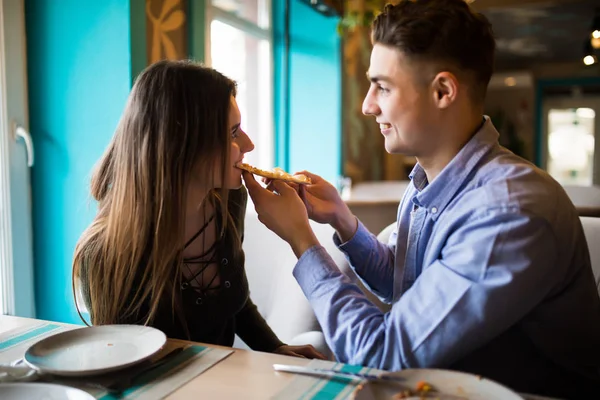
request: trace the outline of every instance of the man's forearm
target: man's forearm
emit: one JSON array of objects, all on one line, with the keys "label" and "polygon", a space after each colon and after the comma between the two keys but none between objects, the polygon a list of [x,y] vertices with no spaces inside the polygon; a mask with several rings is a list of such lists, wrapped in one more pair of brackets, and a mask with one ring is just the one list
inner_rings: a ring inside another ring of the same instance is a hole
[{"label": "man's forearm", "polygon": [[335,219],[331,225],[336,231],[343,244],[353,237],[357,230],[358,226],[358,221],[356,217],[350,211],[347,206]]},{"label": "man's forearm", "polygon": [[290,240],[290,245],[294,253],[298,259],[304,254],[304,252],[312,247],[320,244],[313,231],[309,230],[310,231],[304,233],[300,235],[295,236],[291,242]]}]

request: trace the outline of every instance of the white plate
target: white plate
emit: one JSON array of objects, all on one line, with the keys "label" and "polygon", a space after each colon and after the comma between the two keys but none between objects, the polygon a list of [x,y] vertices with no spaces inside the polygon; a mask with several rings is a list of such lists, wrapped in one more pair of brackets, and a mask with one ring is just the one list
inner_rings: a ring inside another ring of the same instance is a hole
[{"label": "white plate", "polygon": [[158,352],[165,344],[167,339],[164,333],[157,329],[149,327],[134,325],[103,325],[76,329],[59,333],[41,340],[29,348],[25,353],[24,360],[32,367],[43,373],[48,373],[64,376],[87,376],[110,372],[136,364],[149,358]]},{"label": "white plate", "polygon": [[[410,369],[388,374],[403,377],[402,386],[414,390],[419,381],[425,381],[437,390],[437,393],[431,395],[431,399],[450,400],[523,400],[518,394],[495,382],[478,376],[454,371],[435,369]],[[400,392],[401,388],[398,384],[379,383],[367,383],[358,387],[351,398],[355,400],[388,400],[393,399],[395,394]],[[413,396],[406,399],[426,399],[430,397]]]},{"label": "white plate", "polygon": [[23,400],[21,399],[42,400],[96,400],[93,396],[86,392],[75,388],[53,384],[39,383],[4,383],[0,385],[0,398],[4,400]]}]

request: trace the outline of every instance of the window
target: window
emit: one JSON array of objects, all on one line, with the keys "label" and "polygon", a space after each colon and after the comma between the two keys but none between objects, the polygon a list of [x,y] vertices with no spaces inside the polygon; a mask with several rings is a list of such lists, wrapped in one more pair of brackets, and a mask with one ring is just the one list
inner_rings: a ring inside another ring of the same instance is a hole
[{"label": "window", "polygon": [[593,165],[595,141],[594,128],[594,120],[596,116],[594,110],[590,108],[579,108],[575,109],[551,109],[548,114],[548,172],[559,182],[564,185],[577,185],[588,186],[593,184]]},{"label": "window", "polygon": [[0,315],[6,314],[24,317],[35,317],[33,269],[33,258],[30,168],[33,164],[34,158],[32,141],[27,129],[27,93],[25,47],[25,27],[24,0],[0,1],[0,232]]},{"label": "window", "polygon": [[273,112],[272,44],[271,25],[270,0],[210,0],[207,4],[207,26],[206,63],[237,82],[238,86],[237,100],[242,117],[242,127],[255,144],[255,149],[246,155],[245,161],[261,168],[272,168],[274,163]]},{"label": "window", "polygon": [[550,96],[543,99],[542,107],[541,166],[547,170],[551,176],[561,184],[567,186],[581,186],[600,185],[600,117],[600,96]]}]

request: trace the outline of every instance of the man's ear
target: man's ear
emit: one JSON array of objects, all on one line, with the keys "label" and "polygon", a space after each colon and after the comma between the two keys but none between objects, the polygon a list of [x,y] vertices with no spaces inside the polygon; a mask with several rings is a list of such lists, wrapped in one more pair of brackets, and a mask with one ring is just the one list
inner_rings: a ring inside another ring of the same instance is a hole
[{"label": "man's ear", "polygon": [[449,107],[456,99],[458,94],[459,84],[458,80],[454,74],[445,71],[437,74],[432,82],[432,92],[434,104],[436,104],[438,108],[444,109]]}]

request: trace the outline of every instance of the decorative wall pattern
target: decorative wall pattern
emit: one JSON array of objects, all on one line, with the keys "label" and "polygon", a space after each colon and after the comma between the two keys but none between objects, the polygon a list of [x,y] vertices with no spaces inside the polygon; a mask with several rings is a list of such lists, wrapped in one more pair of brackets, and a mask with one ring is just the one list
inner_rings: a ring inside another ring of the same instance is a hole
[{"label": "decorative wall pattern", "polygon": [[[407,179],[403,157],[399,155],[390,155],[385,150],[383,137],[373,117],[362,115],[362,104],[369,87],[369,82],[365,77],[369,67],[372,46],[370,40],[370,20],[355,25],[350,29],[340,30],[343,36],[342,89],[342,121],[343,175],[352,179],[353,183],[364,181]],[[345,3],[345,15],[373,15],[380,11],[390,0],[350,0]]]},{"label": "decorative wall pattern", "polygon": [[[343,33],[342,92],[342,135],[343,157],[343,175],[351,178],[354,183],[362,181],[379,180],[383,179],[383,155],[385,151],[382,136],[379,132],[378,126],[373,119],[362,114],[362,103],[370,85],[365,76],[368,69],[371,49],[370,36],[370,27],[359,25]],[[364,14],[367,6],[365,0],[355,0],[346,3],[346,13],[357,11]]]},{"label": "decorative wall pattern", "polygon": [[184,59],[188,57],[188,45],[187,34],[188,30],[186,14],[187,6],[187,0],[146,0],[146,19],[147,41],[147,51],[148,65],[163,59]]}]

